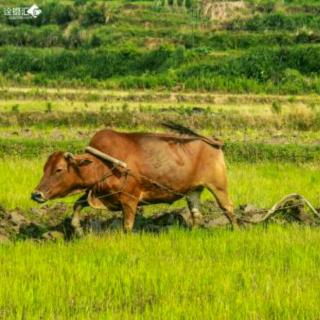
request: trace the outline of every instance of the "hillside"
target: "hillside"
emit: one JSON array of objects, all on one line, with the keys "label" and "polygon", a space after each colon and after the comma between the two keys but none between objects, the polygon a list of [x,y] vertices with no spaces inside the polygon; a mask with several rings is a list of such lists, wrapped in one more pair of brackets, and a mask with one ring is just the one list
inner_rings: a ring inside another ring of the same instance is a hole
[{"label": "hillside", "polygon": [[[94,2],[82,0],[53,2],[39,1],[42,14],[36,19],[13,20],[2,14],[0,20],[0,85],[82,86],[112,89],[149,88],[177,90],[193,90],[244,93],[299,94],[320,92],[320,81],[318,72],[320,68],[320,4],[316,1],[263,1],[211,2],[195,3],[190,0],[134,1],[118,1]],[[7,2],[8,7],[21,6],[19,1],[12,0]]]}]

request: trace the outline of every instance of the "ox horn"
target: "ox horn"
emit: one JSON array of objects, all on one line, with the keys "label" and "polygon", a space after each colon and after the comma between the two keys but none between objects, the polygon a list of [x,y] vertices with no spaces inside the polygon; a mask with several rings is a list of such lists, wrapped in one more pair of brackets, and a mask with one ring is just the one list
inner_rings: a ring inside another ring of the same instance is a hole
[{"label": "ox horn", "polygon": [[72,153],[68,152],[64,153],[64,158],[67,159],[74,159],[74,155]]}]

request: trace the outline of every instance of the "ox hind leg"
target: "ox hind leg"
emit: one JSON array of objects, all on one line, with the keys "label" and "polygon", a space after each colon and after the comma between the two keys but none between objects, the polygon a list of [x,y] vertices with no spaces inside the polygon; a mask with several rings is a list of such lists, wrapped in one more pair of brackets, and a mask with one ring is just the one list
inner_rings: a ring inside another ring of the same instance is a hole
[{"label": "ox hind leg", "polygon": [[83,230],[80,223],[80,213],[83,208],[89,206],[88,202],[87,201],[87,194],[86,194],[82,196],[74,203],[73,209],[73,213],[72,217],[71,224],[74,230],[76,236],[80,237],[83,236]]},{"label": "ox hind leg", "polygon": [[218,204],[223,211],[225,215],[232,225],[233,230],[234,229],[238,229],[238,223],[233,211],[233,205],[230,199],[229,198],[226,188],[222,188],[217,186],[213,184],[208,184],[207,187],[209,191],[213,194],[218,203]]},{"label": "ox hind leg", "polygon": [[192,191],[188,194],[186,199],[187,199],[188,206],[191,214],[192,222],[192,227],[199,226],[203,225],[203,217],[200,211],[200,198],[203,188]]}]

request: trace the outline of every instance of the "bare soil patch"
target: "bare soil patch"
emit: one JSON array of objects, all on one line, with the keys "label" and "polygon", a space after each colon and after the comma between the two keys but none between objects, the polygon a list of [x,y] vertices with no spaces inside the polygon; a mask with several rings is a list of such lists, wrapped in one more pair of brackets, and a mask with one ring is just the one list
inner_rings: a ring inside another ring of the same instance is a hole
[{"label": "bare soil patch", "polygon": [[[45,206],[38,208],[32,208],[26,211],[20,209],[8,210],[0,207],[0,243],[21,239],[48,240],[53,240],[62,239],[69,240],[74,237],[74,231],[71,225],[70,208],[66,203],[58,203],[50,206]],[[293,197],[278,204],[276,210],[270,214],[270,210],[258,208],[251,204],[241,205],[235,211],[240,226],[246,228],[253,224],[263,223],[266,225],[271,222],[283,224],[290,223],[296,223],[311,226],[318,226],[320,223],[320,219],[316,214],[311,214],[306,206],[300,200]],[[150,216],[145,216],[141,207],[136,217],[134,232],[151,232],[155,233],[164,232],[175,226],[187,229],[192,229],[192,221],[190,213],[187,208],[181,208],[162,211]],[[120,212],[112,213],[92,209],[82,216],[81,224],[86,234],[91,233],[97,233],[110,232],[122,229],[122,216]],[[229,227],[229,222],[222,212],[213,201],[207,201],[202,204],[203,223],[196,227],[210,230],[223,227]],[[320,210],[316,210],[319,214]]]}]

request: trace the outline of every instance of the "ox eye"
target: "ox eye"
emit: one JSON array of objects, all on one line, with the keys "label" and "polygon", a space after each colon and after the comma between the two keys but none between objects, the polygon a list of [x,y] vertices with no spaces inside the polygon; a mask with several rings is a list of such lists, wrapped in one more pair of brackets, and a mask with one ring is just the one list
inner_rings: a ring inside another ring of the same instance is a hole
[{"label": "ox eye", "polygon": [[55,173],[59,173],[62,172],[63,169],[59,168],[57,169],[56,169]]}]

